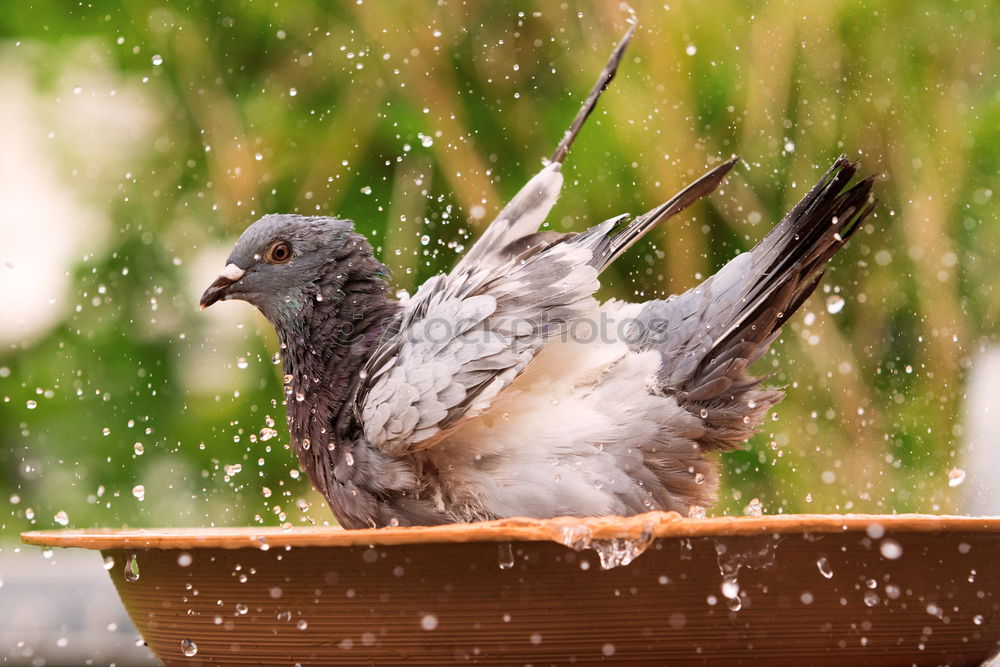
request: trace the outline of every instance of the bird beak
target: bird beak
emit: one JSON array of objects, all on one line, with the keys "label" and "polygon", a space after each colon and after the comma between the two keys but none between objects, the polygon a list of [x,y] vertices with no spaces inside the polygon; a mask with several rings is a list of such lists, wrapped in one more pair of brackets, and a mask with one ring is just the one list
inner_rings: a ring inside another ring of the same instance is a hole
[{"label": "bird beak", "polygon": [[218,301],[224,299],[228,291],[229,287],[239,280],[245,274],[245,270],[230,262],[223,270],[218,277],[203,294],[200,300],[200,309],[204,309]]}]

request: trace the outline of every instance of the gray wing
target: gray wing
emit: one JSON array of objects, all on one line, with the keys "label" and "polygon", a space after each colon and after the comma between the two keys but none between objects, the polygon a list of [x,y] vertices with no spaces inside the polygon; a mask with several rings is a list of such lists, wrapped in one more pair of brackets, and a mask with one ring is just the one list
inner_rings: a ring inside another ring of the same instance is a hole
[{"label": "gray wing", "polygon": [[571,146],[585,122],[594,109],[601,94],[614,78],[624,53],[635,31],[634,23],[613,51],[607,63],[547,165],[527,183],[503,209],[457,265],[455,271],[463,271],[477,265],[506,263],[507,249],[519,240],[536,232],[556,202],[563,183],[561,168]]},{"label": "gray wing", "polygon": [[499,267],[469,269],[433,278],[421,290],[420,299],[411,300],[369,361],[357,402],[364,433],[370,443],[392,456],[433,445],[434,437],[463,419],[481,414],[500,391],[510,384],[552,336],[562,333],[570,324],[597,305],[592,295],[599,286],[597,269],[590,265],[597,247],[618,220],[613,220]]},{"label": "gray wing", "polygon": [[437,436],[461,420],[481,414],[499,392],[510,384],[551,337],[563,333],[572,322],[594,308],[599,273],[646,232],[715,189],[736,159],[719,165],[669,201],[619,228],[627,216],[616,217],[576,235],[536,231],[556,200],[562,182],[561,161],[600,94],[612,78],[634,29],[630,29],[618,47],[571,127],[554,154],[552,162],[523,187],[450,274],[436,276],[422,285],[377,347],[366,368],[356,402],[366,439],[392,456],[433,445]]}]

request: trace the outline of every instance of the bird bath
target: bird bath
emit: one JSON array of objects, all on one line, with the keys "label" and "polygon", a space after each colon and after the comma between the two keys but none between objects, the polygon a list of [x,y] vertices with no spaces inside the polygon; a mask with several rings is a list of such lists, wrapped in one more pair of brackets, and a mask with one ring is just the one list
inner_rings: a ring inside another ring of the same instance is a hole
[{"label": "bird bath", "polygon": [[167,665],[224,664],[513,664],[664,663],[809,665],[979,664],[1000,650],[1000,570],[994,563],[1000,548],[1000,518],[928,516],[808,515],[689,519],[668,512],[623,518],[531,520],[523,519],[438,527],[353,530],[320,527],[37,531],[21,535],[29,545],[98,549],[129,614],[156,656]]}]

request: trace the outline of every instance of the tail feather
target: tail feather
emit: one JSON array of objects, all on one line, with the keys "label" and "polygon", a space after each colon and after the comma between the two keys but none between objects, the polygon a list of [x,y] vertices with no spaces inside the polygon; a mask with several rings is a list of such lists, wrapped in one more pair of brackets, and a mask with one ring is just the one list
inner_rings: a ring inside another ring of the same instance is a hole
[{"label": "tail feather", "polygon": [[661,392],[675,395],[679,403],[699,418],[705,432],[697,441],[704,450],[728,450],[739,446],[761,423],[768,410],[784,396],[780,389],[759,387],[765,377],[752,375],[748,368],[762,357],[779,333],[781,327],[815,289],[830,259],[873,211],[876,203],[871,195],[874,178],[868,177],[850,186],[858,166],[841,158],[810,192],[750,251],[738,256],[702,284],[674,298],[647,303],[640,314],[644,332],[634,345],[641,349],[657,349],[663,355],[657,381]]},{"label": "tail feather", "polygon": [[844,189],[857,172],[857,163],[852,163],[841,157],[821,180],[750,253],[752,258],[750,283],[740,299],[740,306],[722,335],[716,339],[709,353],[703,357],[692,378],[695,383],[730,355],[724,354],[734,345],[750,342],[765,350],[780,328],[816,288],[830,259],[874,210],[876,203],[871,195],[875,177],[869,176],[848,189]]}]

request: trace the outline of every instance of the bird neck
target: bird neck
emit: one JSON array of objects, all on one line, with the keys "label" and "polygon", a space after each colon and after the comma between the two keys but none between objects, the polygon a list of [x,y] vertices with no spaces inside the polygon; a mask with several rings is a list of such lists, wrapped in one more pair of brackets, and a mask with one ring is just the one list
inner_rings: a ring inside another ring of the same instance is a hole
[{"label": "bird neck", "polygon": [[358,425],[351,404],[361,378],[361,371],[371,355],[380,337],[399,309],[398,303],[388,298],[384,267],[368,251],[332,265],[316,283],[316,291],[293,320],[276,327],[282,349],[287,419],[292,441],[307,472],[328,456],[319,452],[333,451],[336,445],[357,437]]}]

